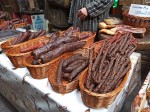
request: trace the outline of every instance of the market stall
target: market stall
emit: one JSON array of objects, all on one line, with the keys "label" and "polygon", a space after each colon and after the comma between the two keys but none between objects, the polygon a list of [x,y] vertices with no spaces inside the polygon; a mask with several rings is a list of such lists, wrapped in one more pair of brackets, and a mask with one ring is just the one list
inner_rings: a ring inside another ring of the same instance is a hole
[{"label": "market stall", "polygon": [[[131,106],[125,107],[129,96],[134,97],[133,94],[134,90],[141,85],[141,58],[142,56],[142,65],[149,66],[143,62],[149,63],[148,54],[145,50],[149,52],[150,47],[149,36],[149,28],[150,26],[149,17],[140,17],[136,16],[134,11],[142,7],[147,11],[147,6],[135,5],[136,4],[131,5],[132,11],[128,10],[124,10],[123,15],[123,20],[115,17],[108,17],[98,24],[99,32],[85,31],[84,31],[79,27],[72,26],[67,29],[62,31],[58,31],[48,34],[45,30],[45,21],[43,11],[37,10],[30,10],[29,6],[34,9],[32,0],[29,4],[26,2],[25,7],[29,7],[27,11],[23,8],[18,12],[16,14],[22,15],[23,19],[17,18],[1,22],[0,29],[3,35],[8,30],[9,34],[12,29],[16,32],[17,27],[25,27],[17,24],[30,24],[34,30],[34,31],[26,29],[23,33],[17,31],[17,35],[6,35],[5,41],[1,40],[0,46],[2,50],[0,56],[0,93],[11,102],[14,107],[19,111],[32,112],[36,111],[57,112],[57,111],[64,112],[120,112],[123,106],[124,111],[128,111]],[[96,42],[94,40],[99,34],[100,41]],[[115,7],[116,9],[119,1],[115,1]],[[144,51],[146,57],[142,55]],[[139,106],[142,108],[148,106]],[[6,39],[8,37],[14,37],[12,38]]]}]

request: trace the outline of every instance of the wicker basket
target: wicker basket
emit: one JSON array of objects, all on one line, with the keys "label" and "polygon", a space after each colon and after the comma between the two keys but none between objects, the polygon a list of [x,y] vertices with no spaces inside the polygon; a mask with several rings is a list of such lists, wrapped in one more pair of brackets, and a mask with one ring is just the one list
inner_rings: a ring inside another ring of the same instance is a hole
[{"label": "wicker basket", "polygon": [[[1,47],[3,51],[6,51],[11,48],[19,46],[24,43],[29,42],[27,41],[19,44],[13,45],[12,44],[15,39],[15,37],[13,38],[11,38],[6,41],[5,42],[1,44]],[[40,38],[47,38],[45,36],[41,36],[43,37],[39,37],[28,41],[36,40],[37,39],[38,40]]]},{"label": "wicker basket", "polygon": [[143,112],[150,112],[150,107],[146,107],[148,108],[144,108],[140,111]]},{"label": "wicker basket", "polygon": [[59,57],[60,58],[56,61],[52,63],[51,64],[49,68],[49,73],[48,77],[49,81],[50,82],[52,87],[55,92],[63,94],[71,92],[77,88],[78,86],[79,79],[77,77],[74,81],[70,82],[67,82],[69,81],[62,80],[62,84],[60,85],[57,84],[57,69],[61,60],[64,59],[66,59],[72,56],[77,53],[81,53],[84,57],[88,57],[89,50],[87,49],[81,49],[83,50],[74,51],[76,52],[65,53],[63,56]]},{"label": "wicker basket", "polygon": [[[104,94],[100,94],[92,92],[85,88],[84,85],[86,79],[88,74],[88,69],[87,69],[85,70],[84,71],[80,76],[79,80],[79,84],[81,93],[82,100],[85,105],[91,108],[95,108],[106,107],[113,102],[116,97],[122,89],[124,86],[127,80],[129,75],[129,70],[127,73],[119,87],[111,92]],[[97,42],[93,44],[94,48],[94,55],[96,56],[101,46],[103,41],[98,41],[100,42]],[[131,68],[131,65],[130,66]]]},{"label": "wicker basket", "polygon": [[113,102],[116,97],[122,89],[124,86],[128,78],[129,74],[129,71],[126,75],[119,87],[111,92],[104,94],[98,94],[90,91],[85,88],[84,85],[86,79],[88,74],[88,69],[86,69],[80,76],[79,80],[79,84],[81,93],[82,100],[85,105],[91,108],[95,108],[106,107]]},{"label": "wicker basket", "polygon": [[129,25],[135,27],[140,27],[149,28],[150,26],[150,18],[146,17],[141,17],[130,15],[128,14],[128,10],[127,10],[123,12],[123,23],[127,25]]},{"label": "wicker basket", "polygon": [[[50,73],[51,75],[51,72],[56,69],[52,66],[50,65],[53,63],[54,63],[60,59],[62,58],[60,57],[64,57],[65,54],[62,55],[47,63],[39,65],[34,65],[32,64],[33,58],[34,57],[30,56],[24,60],[24,63],[27,68],[31,74],[33,78],[38,79],[40,79],[47,78]],[[75,52],[83,52],[82,55],[86,50],[85,49],[87,48],[82,48],[84,49],[80,49],[77,51]],[[50,67],[51,69],[52,71],[50,71]]]},{"label": "wicker basket", "polygon": [[29,52],[24,53],[20,53],[21,50],[24,49],[28,48],[28,47],[37,45],[41,43],[45,43],[46,44],[49,40],[49,38],[39,38],[29,41],[26,42],[21,44],[18,46],[12,48],[6,51],[6,54],[10,60],[16,68],[25,67],[24,62],[23,64],[23,60],[30,56],[31,55],[31,51]]},{"label": "wicker basket", "polygon": [[147,96],[148,97],[150,98],[150,88],[149,86],[146,92]]},{"label": "wicker basket", "polygon": [[15,29],[19,28],[23,28],[23,27],[27,26],[27,23],[21,23],[17,24],[14,24]]}]

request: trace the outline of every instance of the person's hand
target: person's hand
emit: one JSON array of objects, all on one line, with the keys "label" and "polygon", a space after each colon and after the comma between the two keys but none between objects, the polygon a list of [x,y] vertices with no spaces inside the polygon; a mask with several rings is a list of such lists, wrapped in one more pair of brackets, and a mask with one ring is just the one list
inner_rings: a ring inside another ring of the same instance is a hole
[{"label": "person's hand", "polygon": [[83,20],[84,19],[88,16],[88,13],[86,8],[85,7],[79,10],[78,11],[78,17]]}]

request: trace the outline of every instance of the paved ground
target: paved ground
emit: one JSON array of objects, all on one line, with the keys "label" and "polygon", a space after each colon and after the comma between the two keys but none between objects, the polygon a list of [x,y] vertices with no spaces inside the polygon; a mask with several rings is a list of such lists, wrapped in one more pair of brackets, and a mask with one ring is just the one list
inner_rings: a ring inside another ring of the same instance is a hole
[{"label": "paved ground", "polygon": [[0,94],[0,112],[18,112],[5,98]]}]

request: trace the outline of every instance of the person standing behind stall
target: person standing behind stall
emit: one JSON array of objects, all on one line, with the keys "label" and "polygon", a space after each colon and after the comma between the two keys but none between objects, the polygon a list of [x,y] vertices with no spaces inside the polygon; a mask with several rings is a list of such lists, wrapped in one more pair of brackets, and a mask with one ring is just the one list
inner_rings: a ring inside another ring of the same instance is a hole
[{"label": "person standing behind stall", "polygon": [[61,30],[66,30],[69,26],[68,21],[70,6],[70,0],[46,0],[45,3],[45,19],[49,21],[49,32],[53,32]]},{"label": "person standing behind stall", "polygon": [[113,1],[115,0],[72,0],[70,11],[69,17],[69,21],[68,22],[74,26],[79,27],[80,27],[81,32],[82,31],[90,31],[97,32],[98,27],[98,23],[104,20],[104,19],[109,17],[109,11],[113,4]]}]

